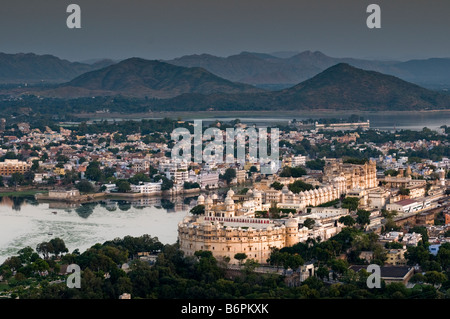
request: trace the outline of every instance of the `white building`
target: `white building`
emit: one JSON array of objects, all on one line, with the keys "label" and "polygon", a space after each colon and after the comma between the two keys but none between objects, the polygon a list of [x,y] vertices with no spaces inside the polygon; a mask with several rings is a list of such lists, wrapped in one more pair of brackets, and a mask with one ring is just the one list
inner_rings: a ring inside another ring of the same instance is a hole
[{"label": "white building", "polygon": [[292,159],[292,167],[302,166],[306,165],[306,156],[302,156],[301,155],[297,156],[294,156]]},{"label": "white building", "polygon": [[387,203],[386,208],[389,212],[394,210],[402,214],[404,214],[418,212],[430,206],[430,203],[425,201],[424,202],[411,199],[407,199],[396,202],[388,204]]},{"label": "white building", "polygon": [[147,183],[142,183],[138,185],[131,185],[131,191],[133,192],[147,194],[155,194],[161,191],[161,188],[162,182],[153,183],[151,182],[145,182]]},{"label": "white building", "polygon": [[216,172],[212,172],[210,173],[202,173],[197,176],[197,180],[200,185],[201,188],[203,189],[207,187],[210,189],[217,188],[219,183],[219,174]]}]

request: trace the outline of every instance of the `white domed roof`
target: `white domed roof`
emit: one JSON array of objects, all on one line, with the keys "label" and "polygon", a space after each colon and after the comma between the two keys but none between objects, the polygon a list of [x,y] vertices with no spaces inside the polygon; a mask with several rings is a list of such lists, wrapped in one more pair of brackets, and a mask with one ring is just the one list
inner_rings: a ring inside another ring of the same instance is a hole
[{"label": "white domed roof", "polygon": [[206,204],[213,204],[213,202],[212,198],[208,196],[205,201]]},{"label": "white domed roof", "polygon": [[289,191],[288,187],[286,186],[288,185],[284,185],[282,189],[282,193],[288,193]]},{"label": "white domed roof", "polygon": [[234,204],[234,202],[232,198],[228,196],[227,196],[225,200],[225,204],[228,205]]},{"label": "white domed roof", "polygon": [[235,194],[233,190],[232,189],[228,190],[227,195],[227,196],[231,197]]}]

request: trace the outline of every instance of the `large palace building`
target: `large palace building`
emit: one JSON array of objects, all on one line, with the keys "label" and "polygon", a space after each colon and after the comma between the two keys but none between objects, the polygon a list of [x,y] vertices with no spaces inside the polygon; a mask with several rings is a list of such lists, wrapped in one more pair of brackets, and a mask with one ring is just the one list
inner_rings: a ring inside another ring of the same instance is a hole
[{"label": "large palace building", "polygon": [[272,247],[281,248],[287,246],[291,246],[299,242],[299,229],[298,220],[294,218],[290,218],[285,221],[261,218],[254,218],[244,214],[240,216],[235,215],[237,206],[232,199],[234,193],[230,189],[224,202],[220,202],[209,197],[205,199],[201,194],[198,199],[198,205],[205,204],[205,214],[201,216],[189,216],[179,223],[178,230],[178,237],[181,250],[188,256],[192,256],[198,250],[210,250],[216,258],[220,259],[224,257],[230,258],[230,263],[235,263],[234,255],[238,253],[244,253],[250,258],[255,260],[260,263],[265,263],[269,257]]},{"label": "large palace building", "polygon": [[[266,263],[272,248],[283,248],[305,241],[309,238],[319,238],[326,240],[340,231],[342,226],[338,221],[339,217],[348,214],[348,210],[339,209],[306,213],[306,207],[313,207],[337,199],[342,195],[354,191],[372,189],[377,186],[375,163],[371,162],[363,165],[347,164],[337,161],[329,161],[326,166],[322,186],[316,189],[302,192],[295,194],[285,186],[280,190],[269,189],[264,191],[250,190],[244,195],[235,195],[233,191],[229,190],[224,201],[220,201],[215,194],[206,198],[202,195],[198,196],[197,204],[205,207],[204,214],[197,216],[187,216],[178,224],[178,237],[181,250],[188,256],[192,256],[198,250],[210,250],[217,259],[229,258],[231,263],[236,263],[235,254],[242,253],[262,264]],[[290,213],[288,218],[281,219],[255,218],[257,211],[267,211],[274,205],[282,209],[294,209],[299,215],[294,218]],[[315,220],[314,228],[303,227],[303,223],[306,218],[311,218]]]}]

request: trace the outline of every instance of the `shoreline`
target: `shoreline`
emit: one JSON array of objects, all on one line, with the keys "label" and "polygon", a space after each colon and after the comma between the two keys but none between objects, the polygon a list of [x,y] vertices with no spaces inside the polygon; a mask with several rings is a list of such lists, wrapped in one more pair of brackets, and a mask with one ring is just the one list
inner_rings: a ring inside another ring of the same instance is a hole
[{"label": "shoreline", "polygon": [[288,116],[295,116],[299,117],[312,116],[316,117],[321,115],[334,116],[345,115],[347,116],[352,114],[359,115],[381,114],[386,115],[401,115],[428,114],[444,113],[450,115],[450,109],[442,110],[429,110],[407,111],[375,111],[345,110],[338,110],[316,109],[315,110],[281,111],[258,111],[258,113],[247,111],[210,111],[188,112],[172,111],[174,112],[160,112],[124,113],[89,113],[73,114],[71,115],[79,119],[97,120],[104,119],[125,119],[129,120],[138,119],[153,119],[174,118],[180,117],[181,119],[194,116],[198,118],[213,118],[218,116],[225,117],[234,117],[238,118],[241,116],[256,118],[264,118],[268,116],[272,117],[275,119],[279,118],[282,119]]},{"label": "shoreline", "polygon": [[199,194],[203,191],[199,190],[188,192],[172,192],[166,191],[149,194],[143,193],[101,193],[83,194],[79,196],[67,198],[51,198],[47,196],[49,195],[37,192],[35,195],[36,200],[40,201],[49,202],[55,202],[78,203],[84,203],[94,201],[101,199],[114,198],[128,199],[145,198],[150,198],[159,197],[166,198],[178,195],[184,195]]}]

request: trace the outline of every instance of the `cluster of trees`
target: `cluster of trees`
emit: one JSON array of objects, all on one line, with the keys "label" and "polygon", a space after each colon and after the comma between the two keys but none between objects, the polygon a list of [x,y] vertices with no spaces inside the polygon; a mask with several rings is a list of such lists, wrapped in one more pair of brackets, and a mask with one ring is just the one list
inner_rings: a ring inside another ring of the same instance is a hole
[{"label": "cluster of trees", "polygon": [[316,160],[307,161],[306,163],[306,167],[312,170],[321,170],[323,171],[325,165],[325,161],[320,159],[314,159]]},{"label": "cluster of trees", "polygon": [[36,251],[44,256],[44,259],[49,259],[49,254],[53,254],[57,257],[62,253],[68,252],[68,250],[63,240],[59,238],[56,238],[52,239],[48,242],[43,242],[37,245],[36,250]]},{"label": "cluster of trees", "polygon": [[[317,188],[318,187],[315,187],[311,184],[299,180],[296,181],[288,185],[288,189],[294,193],[298,194],[299,193],[303,191],[310,190]],[[277,190],[281,190],[284,186],[284,184],[282,184],[276,181],[277,182],[272,183],[270,186]]]},{"label": "cluster of trees", "polygon": [[[443,244],[437,256],[430,255],[421,245],[409,249],[407,254],[410,264],[418,262],[425,268],[425,274],[416,274],[411,280],[419,284],[417,288],[407,289],[402,283],[382,284],[381,289],[367,289],[366,279],[369,275],[364,269],[357,273],[349,269],[349,263],[364,264],[364,260],[359,259],[360,252],[366,250],[373,251],[375,258],[373,262],[383,264],[384,257],[382,248],[377,242],[378,235],[372,233],[366,234],[355,227],[346,227],[337,235],[326,241],[311,239],[293,246],[273,250],[268,261],[272,266],[296,270],[306,262],[313,260],[317,268],[315,276],[309,278],[296,287],[289,287],[281,275],[254,273],[258,263],[244,254],[237,254],[233,257],[241,264],[242,272],[240,276],[227,277],[224,267],[230,262],[230,258],[216,259],[210,251],[198,251],[192,256],[184,256],[177,245],[164,245],[155,237],[148,236],[119,238],[100,244],[96,244],[82,253],[77,250],[63,255],[57,259],[55,255],[46,259],[40,258],[38,253],[29,247],[20,250],[17,256],[9,258],[0,268],[0,274],[8,279],[9,289],[14,291],[12,297],[40,299],[69,299],[73,298],[92,299],[116,299],[123,293],[131,293],[133,298],[171,299],[178,298],[186,299],[283,298],[435,298],[450,297],[450,283],[447,274],[450,264],[450,245]],[[53,281],[66,277],[58,274],[62,264],[78,263],[82,271],[80,289],[69,289],[64,282],[58,283]],[[153,265],[135,258],[139,252],[147,252],[158,255]],[[329,278],[330,274],[335,278],[339,277],[340,283],[326,284],[322,281]],[[129,270],[125,271],[120,265],[129,264]],[[345,253],[347,260],[339,259]]]},{"label": "cluster of trees", "polygon": [[183,188],[186,189],[197,189],[195,188],[199,189],[200,187],[200,185],[196,182],[184,182]]},{"label": "cluster of trees", "polygon": [[304,191],[311,190],[316,188],[318,187],[315,187],[311,184],[304,182],[300,180],[298,180],[288,185],[288,189],[294,193],[298,194],[299,193]]},{"label": "cluster of trees", "polygon": [[233,168],[227,168],[224,173],[225,174],[219,174],[219,179],[226,181],[228,185],[229,185],[234,178],[236,178],[236,170]]},{"label": "cluster of trees", "polygon": [[359,203],[359,198],[355,197],[346,197],[342,200],[342,204],[341,207],[344,208],[348,208],[350,212],[351,211],[356,211],[358,207]]},{"label": "cluster of trees", "polygon": [[294,177],[294,178],[303,176],[307,174],[306,169],[300,166],[296,167],[292,167],[286,166],[285,167],[284,166],[279,174],[280,177]]}]

